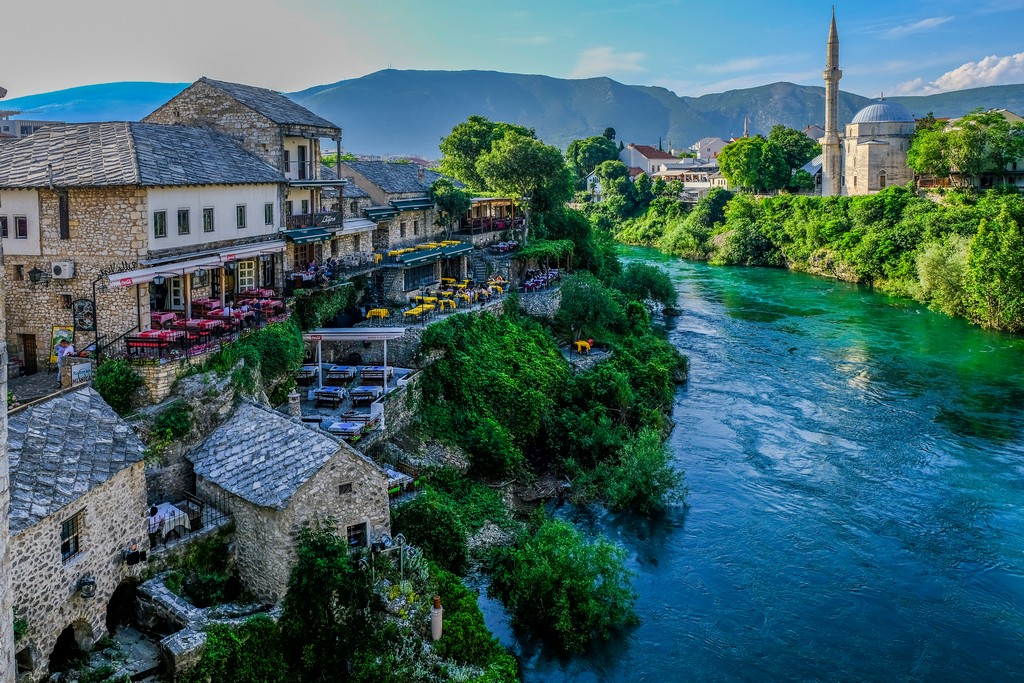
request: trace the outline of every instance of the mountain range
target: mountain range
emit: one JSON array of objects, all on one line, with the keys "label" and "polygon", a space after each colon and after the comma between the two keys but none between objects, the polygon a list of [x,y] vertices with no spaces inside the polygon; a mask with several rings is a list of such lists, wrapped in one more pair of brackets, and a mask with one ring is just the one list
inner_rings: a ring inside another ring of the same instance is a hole
[{"label": "mountain range", "polygon": [[[359,154],[407,154],[437,159],[439,141],[454,125],[475,114],[534,128],[541,139],[563,149],[574,139],[600,134],[606,127],[615,127],[620,141],[683,148],[703,137],[741,136],[747,118],[750,134],[767,133],[777,122],[800,130],[810,124],[824,124],[824,88],[782,82],[695,97],[680,96],[662,87],[627,85],[608,78],[570,79],[486,71],[424,71],[391,69],[287,94],[292,99],[342,127],[344,150]],[[185,83],[122,82],[85,86],[3,101],[1,108],[19,110],[22,118],[59,120],[67,122],[140,119],[186,87]],[[978,108],[1003,108],[1024,113],[1024,85],[1002,85],[924,96],[887,98],[905,105],[917,116],[956,117]],[[845,123],[872,100],[854,93],[840,92],[840,121]]]}]

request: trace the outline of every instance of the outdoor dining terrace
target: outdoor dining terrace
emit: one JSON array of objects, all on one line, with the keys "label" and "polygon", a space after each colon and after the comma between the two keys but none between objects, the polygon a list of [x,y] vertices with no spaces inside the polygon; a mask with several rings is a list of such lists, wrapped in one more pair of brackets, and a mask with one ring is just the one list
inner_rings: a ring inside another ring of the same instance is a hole
[{"label": "outdoor dining terrace", "polygon": [[477,282],[471,279],[461,279],[442,277],[439,282],[433,282],[423,288],[419,294],[410,297],[406,306],[376,306],[367,310],[365,314],[366,319],[371,325],[395,326],[429,322],[445,318],[450,314],[475,308],[481,308],[500,301],[506,296],[509,290],[509,282],[502,276],[482,282]]},{"label": "outdoor dining terrace", "polygon": [[222,345],[269,324],[287,319],[289,312],[283,299],[276,297],[274,290],[260,289],[240,292],[234,305],[223,306],[218,299],[197,298],[191,302],[191,318],[181,311],[151,311],[150,316],[150,328],[124,336],[121,340],[121,348],[117,348],[117,344],[107,347],[104,353],[109,357],[122,357],[132,362],[147,363],[159,363],[182,359],[218,350]]},{"label": "outdoor dining terrace", "polygon": [[395,390],[414,370],[378,365],[343,365],[331,363],[313,364],[303,365],[294,375],[300,396],[300,405],[303,421],[317,426],[353,444],[364,441],[383,426],[383,406],[380,400],[388,393]]}]

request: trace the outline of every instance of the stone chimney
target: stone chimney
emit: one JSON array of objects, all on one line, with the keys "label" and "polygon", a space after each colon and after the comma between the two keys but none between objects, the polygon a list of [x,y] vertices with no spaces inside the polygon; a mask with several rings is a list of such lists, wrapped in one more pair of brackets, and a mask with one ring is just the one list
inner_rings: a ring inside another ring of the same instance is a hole
[{"label": "stone chimney", "polygon": [[288,414],[293,417],[301,418],[300,394],[293,390],[288,396]]},{"label": "stone chimney", "polygon": [[[7,442],[7,374],[8,364],[5,317],[6,313],[4,285],[7,276],[4,267],[2,247],[0,245],[0,271],[3,275],[0,279],[0,398],[3,402],[0,411],[0,683],[14,683],[16,673],[14,653],[13,622],[13,605],[10,586],[11,566],[9,522],[10,493],[9,488],[9,468]],[[6,96],[6,90],[0,87],[0,97]]]}]

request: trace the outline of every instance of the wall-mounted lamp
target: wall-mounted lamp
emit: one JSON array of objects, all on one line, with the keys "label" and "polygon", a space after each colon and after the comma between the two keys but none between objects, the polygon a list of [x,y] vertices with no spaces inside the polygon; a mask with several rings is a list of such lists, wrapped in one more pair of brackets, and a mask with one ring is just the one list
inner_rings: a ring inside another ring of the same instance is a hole
[{"label": "wall-mounted lamp", "polygon": [[80,578],[77,584],[77,588],[80,594],[84,598],[91,598],[95,597],[96,591],[96,580],[91,576],[86,576],[81,578]]},{"label": "wall-mounted lamp", "polygon": [[271,254],[267,253],[263,253],[258,255],[258,257],[260,261],[265,263],[270,261],[271,259]]},{"label": "wall-mounted lamp", "polygon": [[155,275],[152,280],[153,284],[157,286],[162,286],[165,281],[165,277],[161,275]]},{"label": "wall-mounted lamp", "polygon": [[198,267],[193,273],[194,277],[199,278],[201,278],[205,276],[206,272],[202,267]]},{"label": "wall-mounted lamp", "polygon": [[29,280],[33,284],[43,284],[48,286],[50,282],[51,277],[49,273],[42,270],[37,267],[33,267],[28,273]]},{"label": "wall-mounted lamp", "polygon": [[228,261],[224,263],[224,267],[228,270],[232,271],[236,269],[238,264],[234,261]]}]

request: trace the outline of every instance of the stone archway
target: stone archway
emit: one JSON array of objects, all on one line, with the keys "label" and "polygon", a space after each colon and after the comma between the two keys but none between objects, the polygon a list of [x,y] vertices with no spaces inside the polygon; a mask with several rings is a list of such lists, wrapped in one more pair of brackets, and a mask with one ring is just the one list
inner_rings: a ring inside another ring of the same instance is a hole
[{"label": "stone archway", "polygon": [[131,624],[135,617],[135,607],[137,592],[137,584],[133,581],[124,581],[116,588],[107,604],[106,615],[106,629],[112,637],[121,627]]},{"label": "stone archway", "polygon": [[95,642],[93,630],[90,624],[83,619],[79,619],[65,628],[58,637],[48,659],[48,668],[50,673],[67,670],[74,667],[77,662],[87,657]]}]

